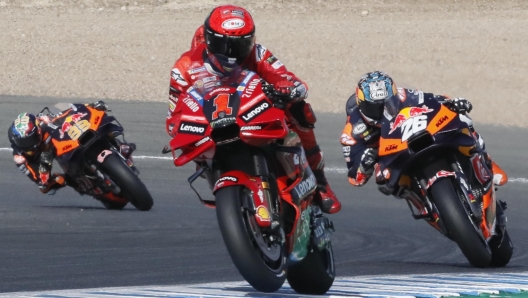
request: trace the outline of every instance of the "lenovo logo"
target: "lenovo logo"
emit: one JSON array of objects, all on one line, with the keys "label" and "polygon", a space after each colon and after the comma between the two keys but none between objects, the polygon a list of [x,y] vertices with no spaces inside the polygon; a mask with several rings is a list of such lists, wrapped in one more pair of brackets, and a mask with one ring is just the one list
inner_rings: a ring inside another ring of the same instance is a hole
[{"label": "lenovo logo", "polygon": [[241,115],[243,121],[247,123],[265,111],[271,107],[271,104],[266,101],[261,101],[251,108],[248,111]]},{"label": "lenovo logo", "polygon": [[207,125],[203,124],[188,122],[181,122],[181,123],[178,130],[179,133],[183,133],[200,135],[204,135]]}]

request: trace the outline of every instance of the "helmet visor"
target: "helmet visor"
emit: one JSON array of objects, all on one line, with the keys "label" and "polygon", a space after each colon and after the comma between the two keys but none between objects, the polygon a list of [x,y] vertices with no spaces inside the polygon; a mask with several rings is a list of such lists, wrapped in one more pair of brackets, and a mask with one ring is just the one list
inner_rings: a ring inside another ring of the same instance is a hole
[{"label": "helmet visor", "polygon": [[36,131],[35,132],[28,136],[17,138],[14,139],[15,144],[19,147],[24,150],[28,150],[36,148],[39,143],[41,139],[41,138],[40,134]]},{"label": "helmet visor", "polygon": [[221,35],[213,33],[207,33],[206,36],[206,41],[208,49],[214,54],[219,54],[224,55],[231,58],[236,58],[238,63],[241,63],[250,53],[254,45],[254,36],[253,34],[246,36],[231,36]]}]

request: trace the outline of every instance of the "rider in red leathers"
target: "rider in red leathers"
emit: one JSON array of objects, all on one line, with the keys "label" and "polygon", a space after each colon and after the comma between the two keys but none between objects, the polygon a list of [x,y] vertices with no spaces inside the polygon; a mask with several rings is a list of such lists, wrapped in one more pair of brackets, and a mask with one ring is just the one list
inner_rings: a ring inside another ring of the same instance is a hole
[{"label": "rider in red leathers", "polygon": [[273,85],[277,92],[290,98],[286,114],[292,125],[292,129],[299,135],[309,163],[317,179],[318,189],[316,200],[324,213],[337,213],[341,208],[341,204],[327,182],[324,173],[324,164],[323,155],[316,141],[313,129],[316,119],[310,105],[303,100],[307,97],[307,85],[286,68],[272,53],[263,46],[255,43],[255,26],[252,18],[248,11],[243,8],[232,5],[225,5],[214,8],[204,22],[196,31],[191,44],[191,49],[183,54],[175,63],[171,72],[169,99],[169,113],[166,128],[170,136],[174,136],[173,128],[178,126],[169,125],[169,119],[180,117],[182,104],[188,104],[182,100],[185,96],[186,90],[191,86],[208,89],[213,87],[222,81],[224,72],[230,70],[223,64],[219,62],[211,56],[217,54],[225,56],[245,69],[255,72],[268,83]]}]

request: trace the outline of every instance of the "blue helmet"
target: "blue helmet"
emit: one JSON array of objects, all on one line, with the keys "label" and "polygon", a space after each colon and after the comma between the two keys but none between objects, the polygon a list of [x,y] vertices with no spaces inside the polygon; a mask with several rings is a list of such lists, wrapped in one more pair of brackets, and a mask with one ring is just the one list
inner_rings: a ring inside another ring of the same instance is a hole
[{"label": "blue helmet", "polygon": [[369,120],[375,121],[379,121],[383,115],[384,106],[387,101],[398,95],[397,88],[392,79],[392,78],[383,72],[379,71],[373,71],[375,72],[370,72],[361,77],[356,88],[356,101],[359,107],[360,112]]}]

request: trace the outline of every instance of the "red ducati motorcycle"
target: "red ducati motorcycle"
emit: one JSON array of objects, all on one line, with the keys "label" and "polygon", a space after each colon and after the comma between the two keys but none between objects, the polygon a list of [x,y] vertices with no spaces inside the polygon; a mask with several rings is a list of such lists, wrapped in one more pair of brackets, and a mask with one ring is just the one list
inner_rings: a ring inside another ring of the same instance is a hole
[{"label": "red ducati motorcycle", "polygon": [[238,68],[230,73],[229,78],[206,92],[193,87],[187,90],[187,97],[183,98],[181,117],[173,117],[172,128],[174,136],[164,153],[172,152],[175,166],[182,166],[193,160],[199,165],[199,170],[187,179],[191,185],[199,177],[205,177],[214,195],[214,201],[204,200],[199,196],[201,202],[207,206],[216,208],[217,219],[225,244],[233,262],[243,277],[258,291],[271,292],[278,290],[286,279],[296,292],[306,294],[325,294],[333,283],[335,272],[331,236],[333,225],[322,213],[319,207],[312,203],[316,185],[316,180],[308,164],[298,135],[290,129],[284,110],[286,105],[275,94],[272,86],[264,83],[256,73]]}]

